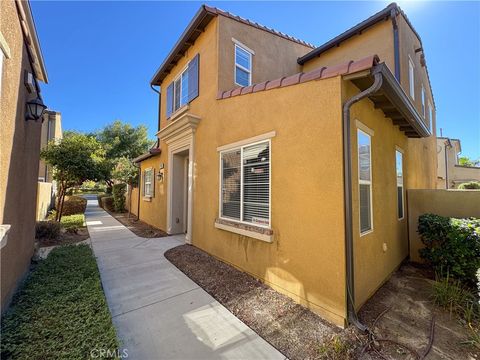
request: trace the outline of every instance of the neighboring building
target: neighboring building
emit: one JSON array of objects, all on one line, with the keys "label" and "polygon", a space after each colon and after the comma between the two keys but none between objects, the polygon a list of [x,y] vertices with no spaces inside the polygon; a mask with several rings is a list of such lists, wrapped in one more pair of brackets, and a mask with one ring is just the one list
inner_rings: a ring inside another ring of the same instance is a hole
[{"label": "neighboring building", "polygon": [[393,4],[318,48],[284,34],[214,8],[202,6],[152,79],[151,84],[161,87],[159,118],[158,145],[136,160],[141,168],[140,194],[137,188],[132,195],[132,211],[141,219],[172,234],[185,233],[185,241],[252,275],[342,327],[383,283],[408,255],[406,190],[417,188],[433,189],[436,185],[435,109],[420,38],[397,5]]},{"label": "neighboring building", "polygon": [[[47,82],[47,75],[29,3],[28,1],[7,0],[0,2],[0,108],[1,129],[0,138],[0,224],[1,300],[1,311],[5,310],[19,282],[27,271],[29,267],[34,248],[36,201],[41,129],[42,125],[41,117],[37,120],[44,108],[41,104],[40,88],[37,81]],[[34,117],[33,109],[39,110]]]},{"label": "neighboring building", "polygon": [[461,143],[459,139],[454,139],[443,137],[437,137],[437,153],[438,159],[437,164],[437,188],[442,189],[449,189],[458,188],[459,185],[463,183],[474,181],[480,182],[480,167],[459,165],[459,153],[461,153]]},{"label": "neighboring building", "polygon": [[[55,196],[57,192],[57,188],[56,183],[53,179],[52,169],[41,158],[40,160],[38,178],[37,203],[37,211],[36,220],[43,220],[55,204]],[[43,116],[43,120],[40,145],[42,150],[52,140],[60,140],[63,136],[61,120],[61,113],[51,110],[45,110]]]},{"label": "neighboring building", "polygon": [[[48,109],[43,113],[43,119],[41,135],[41,140],[40,145],[42,150],[52,140],[59,140],[63,138],[62,124],[61,119],[61,114],[62,113]],[[53,182],[52,173],[52,169],[40,158],[39,172],[38,177],[38,181],[47,182]]]}]

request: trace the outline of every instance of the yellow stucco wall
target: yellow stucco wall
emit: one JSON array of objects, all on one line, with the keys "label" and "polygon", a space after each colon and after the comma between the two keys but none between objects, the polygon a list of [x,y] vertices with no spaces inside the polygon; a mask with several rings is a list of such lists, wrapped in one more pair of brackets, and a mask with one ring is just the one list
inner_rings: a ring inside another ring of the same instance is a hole
[{"label": "yellow stucco wall", "polygon": [[52,189],[52,183],[46,182],[38,182],[37,196],[36,219],[38,221],[45,219],[47,212],[51,209],[53,204]]},{"label": "yellow stucco wall", "polygon": [[[202,119],[195,136],[196,146],[193,228],[193,244],[251,274],[338,324],[343,325],[345,314],[345,277],[343,196],[341,134],[341,113],[340,78],[332,78],[218,101],[200,115]],[[271,191],[273,243],[268,243],[214,228],[214,221],[219,215],[219,155],[217,147],[271,131],[277,132],[271,141],[271,166],[272,170]]]},{"label": "yellow stucco wall", "polygon": [[358,60],[375,54],[379,56],[381,62],[385,62],[393,74],[394,72],[394,56],[392,23],[389,21],[383,21],[365,30],[361,35],[356,35],[341,43],[339,47],[334,47],[321,54],[320,56],[313,59],[304,64],[302,71],[306,72],[324,66],[328,66],[335,65],[352,60]]},{"label": "yellow stucco wall", "polygon": [[[167,167],[167,160],[166,151],[161,154],[154,156],[142,162],[141,163],[142,174],[141,183],[143,185],[143,173],[145,169],[152,168],[154,169],[154,196],[150,199],[143,196],[143,188],[140,186],[140,219],[162,230],[166,231],[166,221],[167,181],[166,177],[163,181],[159,181],[156,176],[160,170],[160,164],[164,163]],[[135,214],[137,213],[137,209],[138,193],[138,188],[132,198],[132,209]]]},{"label": "yellow stucco wall", "polygon": [[252,83],[258,83],[294,74],[301,71],[301,67],[297,62],[297,58],[302,56],[313,49],[301,44],[283,38],[263,30],[248,26],[235,20],[221,16],[218,19],[218,39],[219,49],[218,90],[226,91],[236,87],[234,80],[235,52],[233,38],[255,52],[252,58]]},{"label": "yellow stucco wall", "polygon": [[[377,290],[408,254],[407,221],[405,216],[402,220],[398,220],[397,211],[397,191],[396,162],[395,158],[397,147],[404,151],[404,159],[409,156],[407,149],[407,138],[389,118],[385,118],[382,110],[375,110],[373,104],[370,100],[366,99],[354,105],[351,109],[352,176],[353,230],[354,237],[355,295],[357,309],[364,304],[373,293]],[[373,224],[373,231],[360,237],[359,213],[358,152],[357,147],[357,120],[374,132],[371,138],[372,194]],[[345,82],[345,100],[360,91],[350,82]],[[404,165],[404,182],[408,177],[413,175],[408,167]]]},{"label": "yellow stucco wall", "polygon": [[430,213],[436,214],[441,216],[462,218],[469,217],[473,217],[480,218],[480,190],[457,190],[435,189],[433,190],[408,190],[407,194],[408,198],[408,210],[410,249],[410,258],[414,261],[422,262],[419,256],[419,250],[424,247],[417,232],[419,215]]}]

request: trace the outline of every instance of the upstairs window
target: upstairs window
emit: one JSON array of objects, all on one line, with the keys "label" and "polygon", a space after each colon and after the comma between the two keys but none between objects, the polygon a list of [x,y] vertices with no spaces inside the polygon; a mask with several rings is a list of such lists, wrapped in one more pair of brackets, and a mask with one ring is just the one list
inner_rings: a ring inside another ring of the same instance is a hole
[{"label": "upstairs window", "polygon": [[426,95],[424,86],[422,85],[421,93],[422,109],[422,113],[424,117],[425,119],[426,117],[426,101],[425,97]]},{"label": "upstairs window", "polygon": [[396,150],[396,165],[397,199],[397,211],[398,219],[400,220],[404,218],[404,196],[403,173],[403,154],[400,150]]},{"label": "upstairs window", "polygon": [[414,65],[412,60],[409,56],[409,73],[408,71],[409,77],[409,91],[410,95],[413,100],[415,99],[415,88],[414,69]]},{"label": "upstairs window", "polygon": [[199,70],[199,54],[197,54],[188,64],[186,68],[167,86],[167,100],[166,113],[168,118],[173,113],[183,106],[187,104],[199,95],[199,86],[198,82],[199,76],[198,72]]},{"label": "upstairs window", "polygon": [[247,86],[251,85],[251,77],[252,57],[252,53],[235,43],[235,84],[242,86]]},{"label": "upstairs window", "polygon": [[357,138],[358,142],[358,164],[359,186],[359,202],[360,224],[360,233],[363,234],[372,230],[373,229],[372,212],[372,180],[371,157],[371,136],[359,129],[358,130]]},{"label": "upstairs window", "polygon": [[223,151],[220,153],[221,161],[221,190],[220,217],[223,218],[265,227],[270,227],[270,140]]}]

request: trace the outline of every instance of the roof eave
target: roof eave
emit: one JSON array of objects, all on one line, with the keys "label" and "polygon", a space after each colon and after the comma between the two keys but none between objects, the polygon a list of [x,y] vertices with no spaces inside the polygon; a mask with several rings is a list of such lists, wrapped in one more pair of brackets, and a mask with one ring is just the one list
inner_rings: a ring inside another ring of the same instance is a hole
[{"label": "roof eave", "polygon": [[[36,78],[44,83],[48,83],[48,76],[42,52],[36,29],[36,28],[29,1],[24,1],[16,0],[17,5],[20,13],[20,17],[25,23],[31,36],[25,40],[28,48],[33,54],[32,54],[36,61],[32,65],[36,70]],[[29,39],[31,43],[28,42]]]},{"label": "roof eave", "polygon": [[375,107],[381,109],[386,117],[390,118],[394,125],[398,125],[401,131],[403,131],[407,137],[417,138],[428,137],[431,133],[416,108],[386,65],[383,63],[373,66],[368,75],[363,78],[358,78],[351,81],[362,90],[370,85],[372,81],[372,76],[379,72],[382,76],[382,84],[379,90],[368,98],[374,103]]},{"label": "roof eave", "polygon": [[141,155],[137,157],[132,160],[133,163],[138,163],[143,161],[156,155],[162,154],[161,153],[161,149],[159,148],[153,148],[148,151],[148,152]]},{"label": "roof eave", "polygon": [[[176,62],[175,57],[182,52],[182,48],[189,43],[193,43],[192,37],[198,38],[194,34],[198,32],[203,32],[205,27],[217,14],[211,10],[206,5],[202,5],[188,25],[164,61],[155,73],[150,82],[153,85],[160,85],[166,75],[171,71],[166,68],[173,62]],[[208,21],[204,25],[202,30],[198,28],[204,23],[204,20]],[[207,17],[211,17],[208,20]]]},{"label": "roof eave", "polygon": [[318,56],[324,52],[336,46],[347,39],[356,34],[358,34],[380,21],[389,18],[393,9],[398,9],[397,3],[392,3],[384,9],[380,11],[358,24],[344,32],[320,46],[303,56],[297,59],[297,63],[301,65],[305,64],[308,61]]}]

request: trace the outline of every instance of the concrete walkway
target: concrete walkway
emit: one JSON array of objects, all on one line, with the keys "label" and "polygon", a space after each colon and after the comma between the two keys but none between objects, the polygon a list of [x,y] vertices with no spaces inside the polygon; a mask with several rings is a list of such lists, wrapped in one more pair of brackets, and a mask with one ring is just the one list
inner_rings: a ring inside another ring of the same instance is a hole
[{"label": "concrete walkway", "polygon": [[127,350],[129,359],[155,360],[160,359],[286,359],[283,355],[260,337],[167,260],[163,255],[166,250],[184,243],[183,236],[147,239],[138,237],[98,206],[96,196],[86,196],[88,201],[86,220],[109,308],[123,349]]}]

